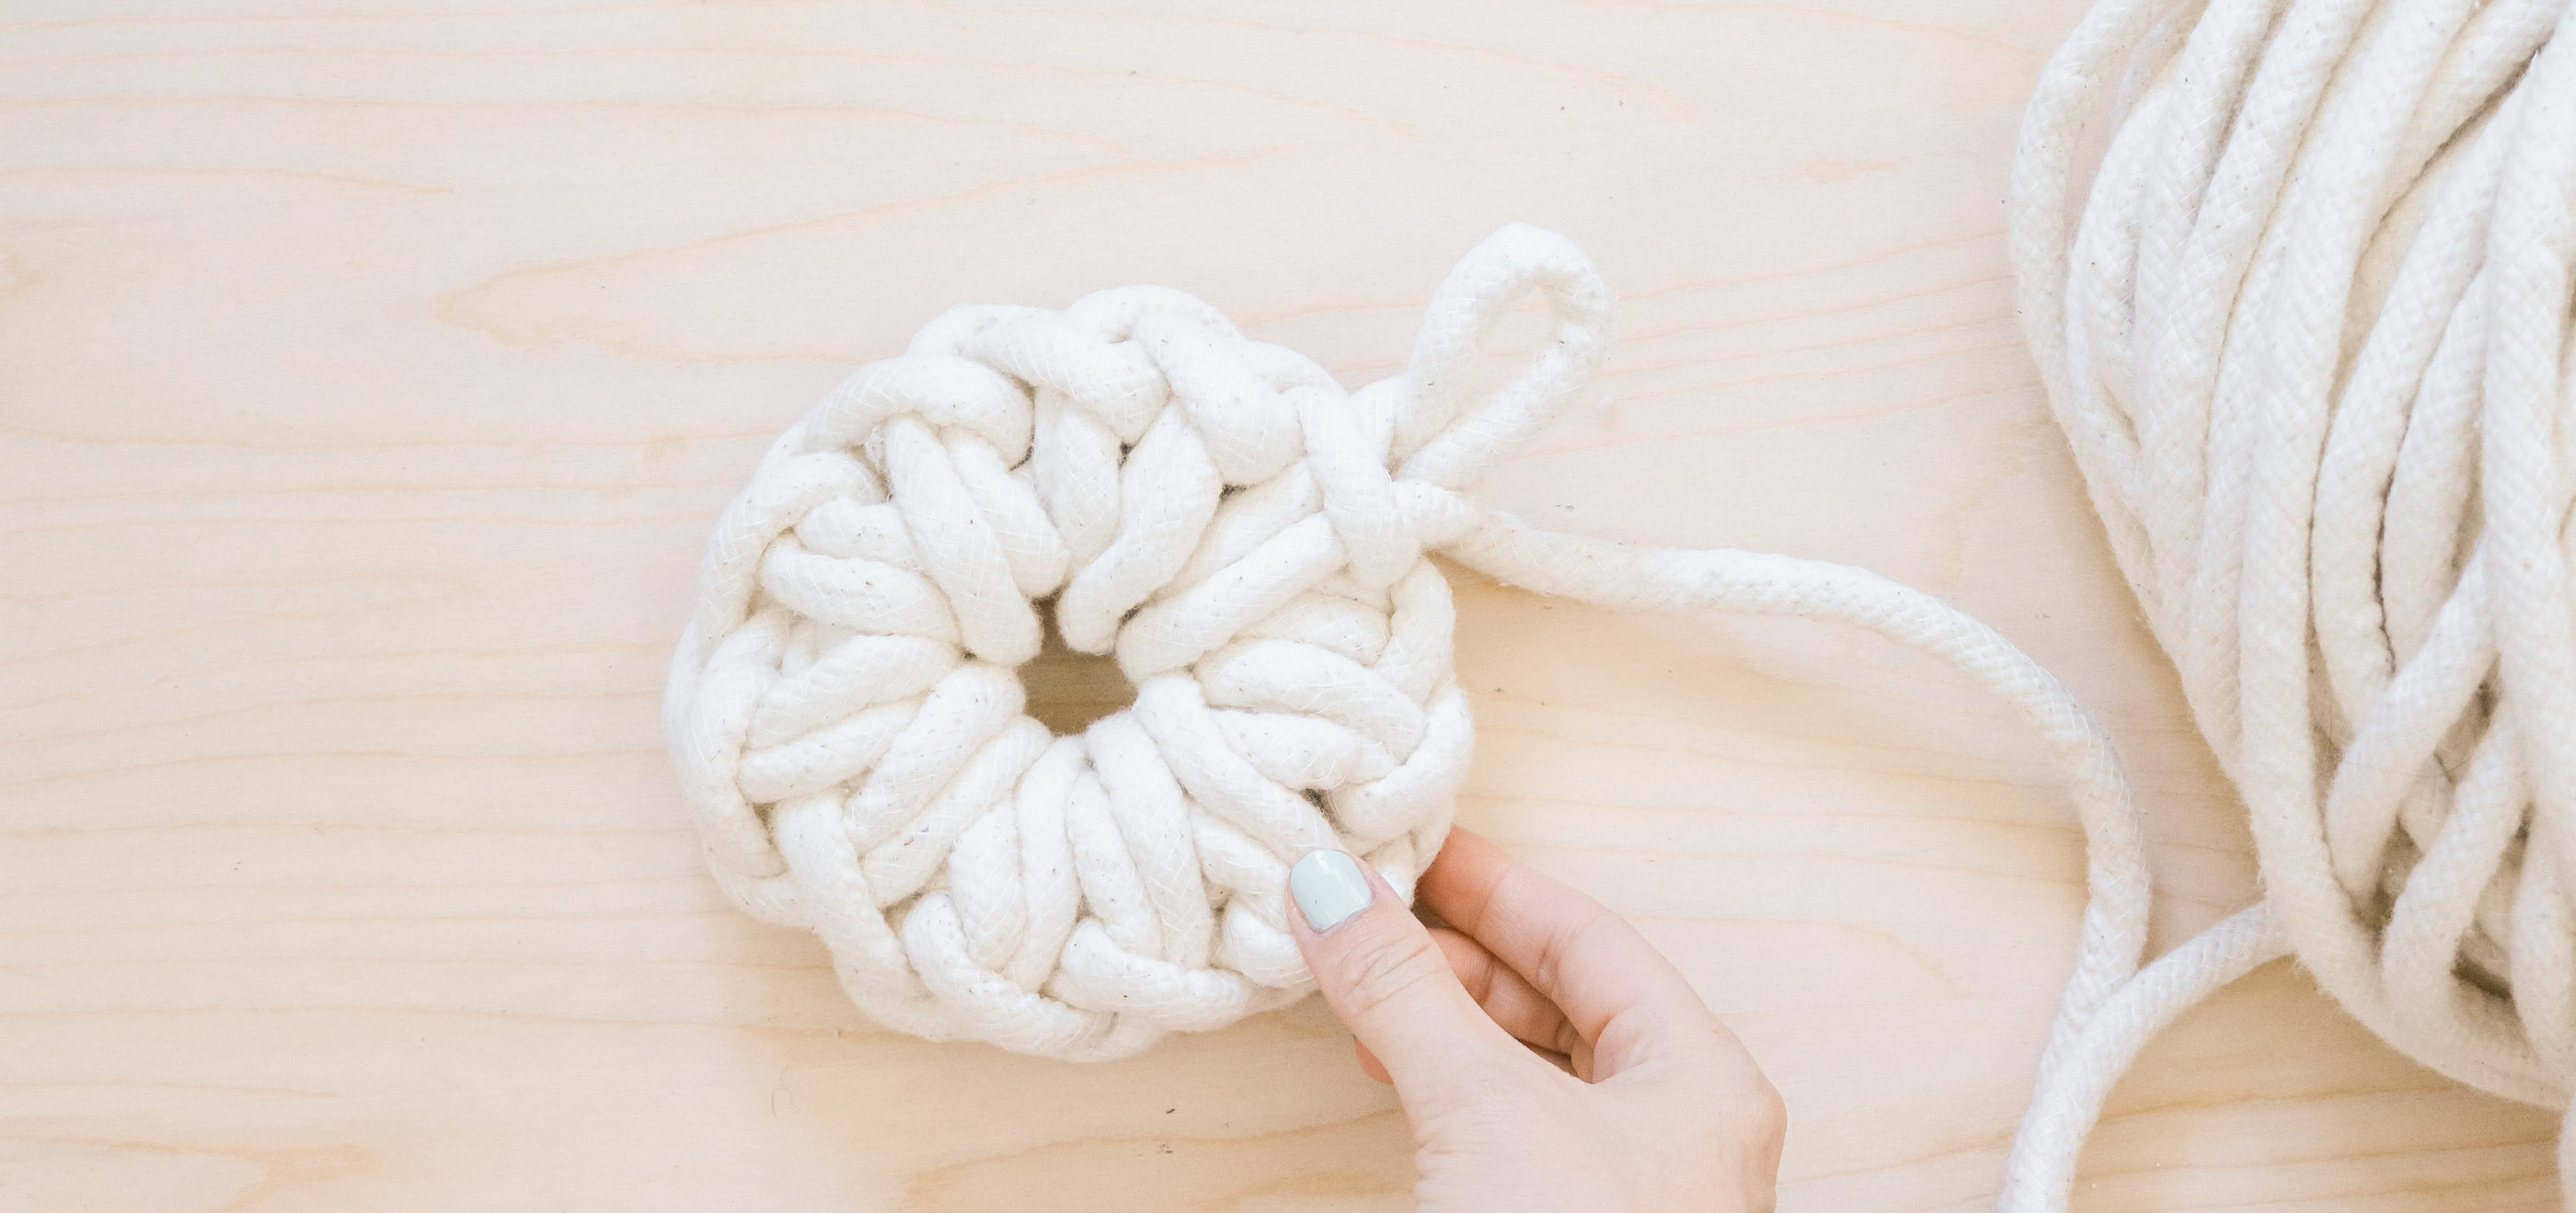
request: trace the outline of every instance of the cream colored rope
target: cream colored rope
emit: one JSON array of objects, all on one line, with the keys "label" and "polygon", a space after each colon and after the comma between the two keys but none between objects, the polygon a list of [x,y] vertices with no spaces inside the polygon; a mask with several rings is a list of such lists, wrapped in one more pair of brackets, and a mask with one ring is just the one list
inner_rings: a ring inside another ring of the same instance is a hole
[{"label": "cream colored rope", "polygon": [[[2013,250],[2028,338],[2122,568],[2182,680],[2203,733],[2244,796],[2259,854],[2265,904],[2251,912],[2357,1019],[2426,1065],[2500,1095],[2565,1108],[2576,1032],[2576,603],[2567,525],[2576,479],[2569,354],[2571,253],[2576,253],[2576,10],[2564,0],[2219,0],[2207,4],[2112,0],[2093,10],[2048,67],[2025,122],[2012,192]],[[2143,1034],[2124,1032],[2045,1074],[2015,1158],[2006,1209],[2062,1208],[2082,1131]],[[2190,947],[2226,954],[2212,978],[2264,953],[2254,917],[2241,917]],[[2159,1023],[2181,1008],[2180,996],[2137,1009],[2140,1023]]]}]

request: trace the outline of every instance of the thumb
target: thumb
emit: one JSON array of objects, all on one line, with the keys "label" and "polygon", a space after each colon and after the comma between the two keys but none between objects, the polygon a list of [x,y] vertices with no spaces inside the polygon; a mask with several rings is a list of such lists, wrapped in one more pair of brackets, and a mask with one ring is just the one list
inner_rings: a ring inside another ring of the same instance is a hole
[{"label": "thumb", "polygon": [[1338,849],[1309,851],[1291,870],[1288,885],[1298,909],[1292,931],[1324,998],[1341,1021],[1382,1064],[1399,1092],[1410,1100],[1452,1089],[1510,1063],[1521,1050],[1490,1020],[1458,981],[1431,935],[1376,872]]}]

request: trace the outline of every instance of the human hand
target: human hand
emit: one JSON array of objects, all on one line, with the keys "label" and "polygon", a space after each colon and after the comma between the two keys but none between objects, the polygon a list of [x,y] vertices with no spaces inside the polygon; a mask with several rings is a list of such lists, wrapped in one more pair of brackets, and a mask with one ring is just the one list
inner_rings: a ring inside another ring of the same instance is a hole
[{"label": "human hand", "polygon": [[1586,895],[1523,866],[1481,836],[1456,829],[1420,883],[1421,901],[1448,925],[1426,929],[1373,870],[1338,851],[1312,851],[1290,873],[1297,940],[1328,1004],[1355,1036],[1361,1068],[1394,1086],[1415,1132],[1419,1209],[1481,1213],[1496,1210],[1712,1210],[1716,1213],[1769,1213],[1786,1117],[1779,1097],[1736,1037],[1707,1010],[1687,982],[1634,928]]}]

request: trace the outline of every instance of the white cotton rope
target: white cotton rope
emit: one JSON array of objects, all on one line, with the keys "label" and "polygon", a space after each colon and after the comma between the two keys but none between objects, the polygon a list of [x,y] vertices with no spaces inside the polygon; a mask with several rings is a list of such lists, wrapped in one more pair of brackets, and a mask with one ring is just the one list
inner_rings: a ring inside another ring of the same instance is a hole
[{"label": "white cotton rope", "polygon": [[[1407,371],[1350,393],[1305,357],[1243,337],[1208,305],[1169,289],[1131,286],[1087,296],[1063,311],[966,305],[940,315],[897,357],[861,368],[775,443],[710,540],[693,621],[674,658],[664,722],[710,865],[725,891],[755,917],[816,932],[855,1003],[890,1028],[1074,1060],[1125,1056],[1171,1031],[1213,1029],[1313,988],[1284,920],[1286,869],[1308,849],[1334,845],[1364,858],[1406,896],[1446,835],[1473,728],[1452,668],[1453,607],[1433,552],[1510,583],[1608,606],[1787,614],[1854,625],[1935,655],[2021,711],[2065,770],[2088,845],[2089,902],[2046,1073],[2091,1073],[2180,1005],[2166,990],[2198,990],[2243,967],[2246,946],[2187,948],[2140,975],[2149,893],[2136,806],[2105,736],[2055,679],[1990,628],[1924,594],[1850,567],[1745,552],[1648,549],[1533,530],[1467,496],[1482,472],[1560,413],[1602,350],[1611,301],[1589,260],[1565,237],[1515,224],[1486,239],[1453,270],[1429,304]],[[1114,655],[1136,690],[1133,706],[1062,737],[1027,716],[1016,668],[1039,652],[1046,610],[1070,648]],[[1514,379],[1472,406],[1458,389],[1503,308],[1534,288],[1552,305],[1552,333]],[[2046,1121],[2070,1158],[2099,1095],[2064,1081],[2042,1092],[2070,1112]]]},{"label": "white cotton rope", "polygon": [[[2024,322],[2053,406],[2144,615],[2177,667],[2197,722],[2248,806],[2265,899],[2154,965],[2051,1052],[2010,1165],[2005,1210],[2064,1209],[2077,1151],[2111,1084],[2147,1037],[2216,985],[2287,950],[2357,1019],[2426,1066],[2501,1096],[2566,1109],[2576,1071],[2576,601],[2568,521],[2576,487],[2576,372],[2571,372],[2571,255],[2576,253],[2576,8],[2567,0],[2111,0],[2094,9],[2047,67],[2023,128],[2012,191],[2012,247]],[[2576,1137],[2561,1130],[2562,1175]]]}]

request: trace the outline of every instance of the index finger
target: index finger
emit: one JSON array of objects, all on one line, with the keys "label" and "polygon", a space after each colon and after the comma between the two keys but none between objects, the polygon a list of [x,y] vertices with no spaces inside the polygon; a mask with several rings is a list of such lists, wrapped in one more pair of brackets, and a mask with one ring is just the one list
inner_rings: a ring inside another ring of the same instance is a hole
[{"label": "index finger", "polygon": [[1635,928],[1593,899],[1514,860],[1494,844],[1469,830],[1455,828],[1418,885],[1421,901],[1455,929],[1477,941],[1558,1006],[1576,1032],[1592,1046],[1596,1075],[1606,1078],[1668,1049],[1695,1047],[1729,1037],[1686,980]]}]

